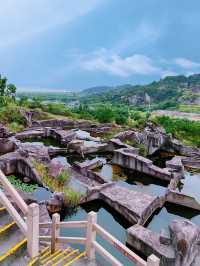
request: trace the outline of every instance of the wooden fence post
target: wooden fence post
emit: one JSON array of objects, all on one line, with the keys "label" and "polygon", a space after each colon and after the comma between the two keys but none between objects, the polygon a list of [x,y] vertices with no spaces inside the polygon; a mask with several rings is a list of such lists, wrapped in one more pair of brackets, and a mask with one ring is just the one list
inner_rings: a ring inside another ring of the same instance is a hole
[{"label": "wooden fence post", "polygon": [[58,213],[54,213],[56,214],[53,214],[52,219],[52,225],[51,240],[51,253],[53,254],[56,250],[58,247],[57,238],[59,237],[60,233],[60,229],[59,225],[60,221],[60,215]]},{"label": "wooden fence post", "polygon": [[151,255],[147,258],[147,266],[159,266],[160,264],[160,259],[153,254]]},{"label": "wooden fence post", "polygon": [[95,259],[95,248],[93,244],[96,239],[96,231],[93,226],[97,221],[97,214],[93,211],[88,214],[87,223],[86,241],[86,256],[91,260]]},{"label": "wooden fence post", "polygon": [[28,252],[30,257],[33,258],[39,255],[39,205],[35,203],[33,203],[28,206],[27,225],[27,244]]}]

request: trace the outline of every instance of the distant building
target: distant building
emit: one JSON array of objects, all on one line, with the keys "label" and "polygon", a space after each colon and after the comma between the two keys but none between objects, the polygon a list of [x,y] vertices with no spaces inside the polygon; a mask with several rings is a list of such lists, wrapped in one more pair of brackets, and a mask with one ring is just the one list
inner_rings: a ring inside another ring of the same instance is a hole
[{"label": "distant building", "polygon": [[68,103],[67,102],[67,106],[71,108],[78,108],[80,105],[80,101],[78,100],[74,100],[76,101],[72,101]]}]

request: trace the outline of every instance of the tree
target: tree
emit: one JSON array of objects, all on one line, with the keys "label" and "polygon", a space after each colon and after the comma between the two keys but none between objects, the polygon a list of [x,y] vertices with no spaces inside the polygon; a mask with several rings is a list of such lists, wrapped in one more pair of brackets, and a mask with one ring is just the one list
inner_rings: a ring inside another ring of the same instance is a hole
[{"label": "tree", "polygon": [[3,77],[2,78],[0,74],[0,101],[1,105],[6,105],[11,101],[15,100],[16,89],[15,85],[11,84],[8,84],[7,86],[7,78]]},{"label": "tree", "polygon": [[108,123],[113,122],[114,118],[114,113],[111,107],[110,106],[106,106],[107,105],[97,108],[96,113],[96,117],[100,123]]}]

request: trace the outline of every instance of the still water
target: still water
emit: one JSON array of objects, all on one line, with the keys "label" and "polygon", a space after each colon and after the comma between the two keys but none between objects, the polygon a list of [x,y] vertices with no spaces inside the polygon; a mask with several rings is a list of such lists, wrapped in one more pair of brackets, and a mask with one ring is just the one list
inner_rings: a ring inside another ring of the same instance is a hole
[{"label": "still water", "polygon": [[[131,225],[126,222],[120,215],[116,213],[100,201],[94,201],[89,204],[83,205],[81,209],[81,207],[74,213],[65,216],[65,221],[86,220],[87,218],[87,213],[91,211],[98,212],[97,216],[98,224],[100,225],[124,244],[126,243],[126,229]],[[101,238],[97,235],[97,242],[100,244],[108,251],[119,260],[120,260],[122,264],[128,266],[135,265],[122,255],[106,241]],[[85,237],[85,229],[62,229],[61,234],[67,236],[74,236]],[[103,265],[106,266],[110,264],[105,261],[100,255],[97,255],[97,260],[99,265]],[[83,246],[75,245],[73,246],[77,247],[83,250]]]},{"label": "still water", "polygon": [[173,204],[166,203],[163,208],[154,213],[153,217],[152,218],[149,222],[147,226],[147,228],[148,228],[153,231],[158,233],[162,230],[160,229],[164,229],[168,230],[168,226],[173,220],[188,219],[192,222],[199,226],[200,226],[200,212],[181,206]]},{"label": "still water", "polygon": [[158,196],[164,195],[168,183],[163,181],[144,174],[139,173],[131,171],[124,170],[120,167],[116,165],[113,165],[109,163],[105,163],[102,168],[101,168],[96,171],[108,181],[118,181],[118,185],[125,187],[129,189],[138,191]]}]

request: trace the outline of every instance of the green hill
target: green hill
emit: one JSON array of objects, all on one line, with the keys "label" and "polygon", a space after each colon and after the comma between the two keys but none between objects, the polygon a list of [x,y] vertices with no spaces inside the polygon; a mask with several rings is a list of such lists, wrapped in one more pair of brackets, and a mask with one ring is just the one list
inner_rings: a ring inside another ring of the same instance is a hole
[{"label": "green hill", "polygon": [[178,104],[189,104],[200,105],[200,74],[196,74],[188,77],[182,75],[178,76],[170,76],[160,80],[151,83],[146,85],[134,85],[136,86],[128,85],[112,87],[96,87],[89,89],[83,90],[81,93],[81,102],[88,103],[109,102],[115,104],[125,104],[132,105],[140,107],[145,104],[145,93],[149,95],[151,100],[151,104],[156,108],[167,108],[175,106]]}]

